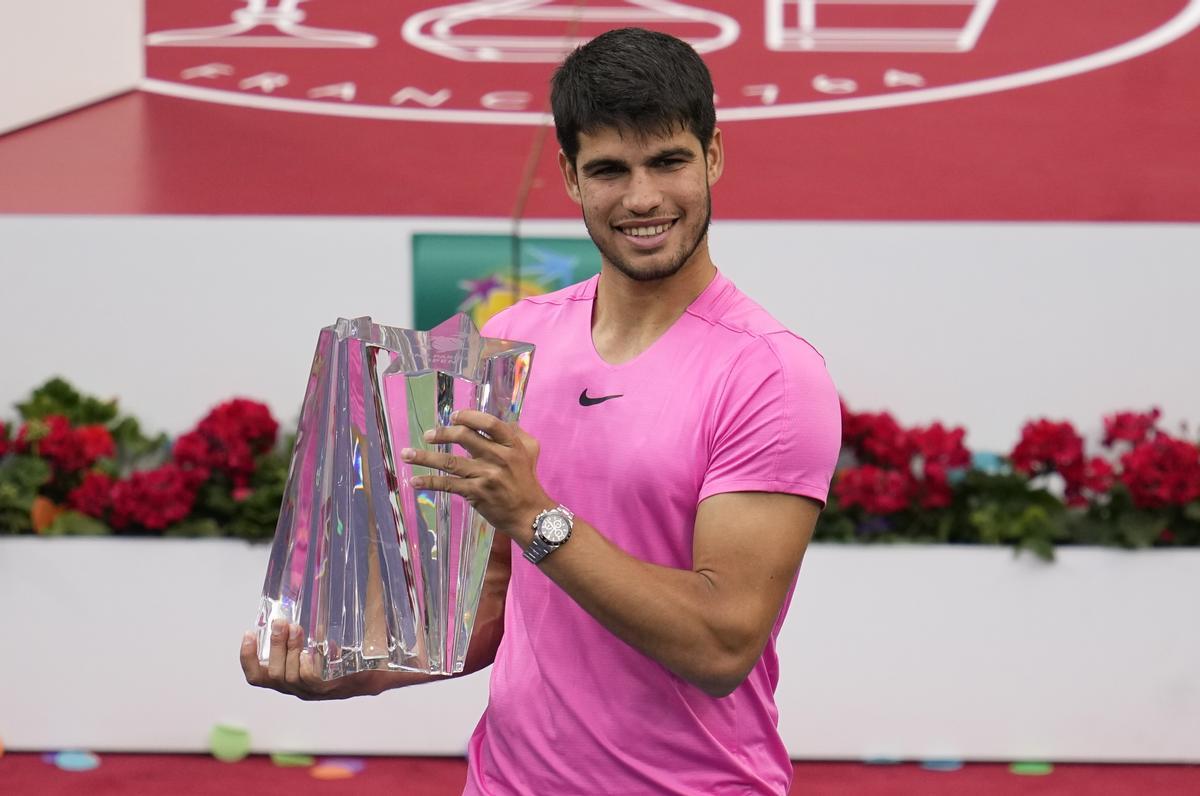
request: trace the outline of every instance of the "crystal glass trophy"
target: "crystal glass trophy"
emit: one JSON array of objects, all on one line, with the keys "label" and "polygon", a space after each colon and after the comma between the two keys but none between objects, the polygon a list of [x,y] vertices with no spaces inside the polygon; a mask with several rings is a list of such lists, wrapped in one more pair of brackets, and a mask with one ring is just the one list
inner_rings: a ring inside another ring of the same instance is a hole
[{"label": "crystal glass trophy", "polygon": [[455,409],[478,409],[510,422],[519,418],[534,348],[531,344],[481,337],[468,315],[457,314],[428,332],[377,325],[368,317],[340,320],[320,332],[303,403],[295,448],[265,580],[257,624],[259,658],[267,661],[271,622],[280,618],[302,626],[323,680],[371,668],[446,674],[462,672],[495,530],[463,499],[449,493],[413,489],[411,477],[434,472],[399,459],[403,447],[449,452],[452,446],[426,443],[423,432],[448,422]]}]

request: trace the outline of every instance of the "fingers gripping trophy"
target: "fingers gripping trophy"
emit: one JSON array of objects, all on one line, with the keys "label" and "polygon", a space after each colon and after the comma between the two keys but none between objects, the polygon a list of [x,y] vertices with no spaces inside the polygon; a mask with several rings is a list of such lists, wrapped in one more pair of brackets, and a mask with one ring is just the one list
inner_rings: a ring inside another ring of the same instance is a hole
[{"label": "fingers gripping trophy", "polygon": [[[515,422],[520,415],[533,354],[533,345],[481,337],[468,315],[458,314],[428,332],[378,325],[368,317],[342,319],[320,331],[301,413],[297,439],[254,632],[255,653],[261,666],[267,666],[281,626],[299,628],[303,638],[290,640],[289,649],[304,652],[311,675],[326,681],[371,669],[446,675],[462,672],[495,530],[461,495],[421,488],[413,481],[433,471],[405,460],[402,451],[452,451],[449,443],[430,443],[433,430],[449,425],[454,414],[466,410],[485,413],[499,422]],[[242,664],[252,673],[244,651]]]}]

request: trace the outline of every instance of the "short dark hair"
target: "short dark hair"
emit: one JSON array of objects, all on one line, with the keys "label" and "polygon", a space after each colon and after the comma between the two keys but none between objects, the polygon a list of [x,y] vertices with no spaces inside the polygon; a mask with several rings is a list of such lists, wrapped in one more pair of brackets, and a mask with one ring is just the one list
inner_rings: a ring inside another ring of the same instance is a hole
[{"label": "short dark hair", "polygon": [[714,92],[709,70],[691,45],[664,33],[637,28],[623,28],[606,32],[574,50],[554,73],[551,84],[551,103],[559,145],[573,164],[579,151],[579,133],[591,133],[609,126],[643,135],[669,135],[681,128],[694,134],[705,149],[710,144],[715,126]]}]

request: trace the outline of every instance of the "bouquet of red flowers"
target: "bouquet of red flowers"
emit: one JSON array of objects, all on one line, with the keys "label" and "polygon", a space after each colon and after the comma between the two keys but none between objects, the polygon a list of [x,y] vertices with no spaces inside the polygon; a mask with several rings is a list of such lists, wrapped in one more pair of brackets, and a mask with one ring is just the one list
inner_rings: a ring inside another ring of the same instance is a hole
[{"label": "bouquet of red flowers", "polygon": [[965,444],[965,430],[936,424],[905,429],[888,413],[851,412],[843,403],[843,456],[816,538],[846,541],[921,541],[1012,544],[1050,559],[1055,544],[1101,544],[1131,547],[1200,544],[1200,446],[1159,427],[1160,410],[1118,412],[1103,418],[1102,452],[1089,454],[1084,438],[1070,423],[1038,418],[1026,424],[1015,447],[1006,457],[970,452]]},{"label": "bouquet of red flowers", "polygon": [[[970,451],[965,429],[937,423],[906,428],[887,412],[854,412],[842,404],[843,452],[827,506],[816,530],[816,539],[853,542],[896,541],[1007,544],[1051,559],[1056,544],[1092,544],[1130,547],[1200,545],[1200,448],[1195,441],[1161,428],[1160,410],[1118,412],[1103,418],[1103,436],[1090,452],[1083,436],[1069,423],[1040,418],[1026,423],[1014,448],[1005,456]],[[233,536],[266,540],[274,534],[290,460],[291,437],[280,439],[278,423],[262,403],[237,397],[215,407],[197,425],[172,443],[164,436],[146,437],[135,419],[119,415],[116,403],[81,395],[62,379],[53,379],[19,405],[19,424],[0,423],[0,533],[95,533]]]},{"label": "bouquet of red flowers", "polygon": [[61,379],[55,379],[33,392],[30,400],[18,406],[23,421],[11,441],[5,424],[0,425],[0,532],[53,534],[86,533],[197,535],[235,535],[251,538],[269,538],[273,533],[286,472],[287,452],[277,450],[278,425],[264,404],[237,398],[217,406],[192,430],[170,445],[165,436],[145,437],[135,419],[119,416],[115,400],[106,402],[82,395]]}]

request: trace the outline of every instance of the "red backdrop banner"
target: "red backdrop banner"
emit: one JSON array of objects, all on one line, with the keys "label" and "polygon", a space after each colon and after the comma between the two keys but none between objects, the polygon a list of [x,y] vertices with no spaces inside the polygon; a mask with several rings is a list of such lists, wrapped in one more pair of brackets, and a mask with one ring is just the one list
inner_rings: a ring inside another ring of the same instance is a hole
[{"label": "red backdrop banner", "polygon": [[146,78],[142,91],[0,138],[0,212],[32,212],[436,215],[560,217],[576,215],[560,187],[553,134],[546,134],[548,78],[565,51],[606,28],[637,24],[673,33],[692,43],[712,68],[730,168],[714,195],[719,218],[809,219],[1200,220],[1200,104],[1194,81],[1200,66],[1200,0],[827,0],[574,2],[567,0],[438,3],[427,0],[146,0]]}]

